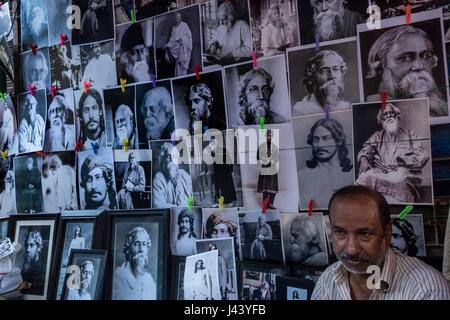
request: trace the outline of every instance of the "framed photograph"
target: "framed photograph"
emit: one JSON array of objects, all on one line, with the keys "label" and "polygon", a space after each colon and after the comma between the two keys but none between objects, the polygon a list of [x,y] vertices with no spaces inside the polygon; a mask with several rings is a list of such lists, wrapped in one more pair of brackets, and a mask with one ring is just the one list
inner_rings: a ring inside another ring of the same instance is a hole
[{"label": "framed photograph", "polygon": [[[75,274],[67,275],[64,287],[63,286],[62,300],[102,300],[103,292],[103,287],[105,275],[105,270],[108,252],[105,250],[91,250],[75,249],[70,252],[70,256],[68,263],[72,270],[75,270]],[[76,276],[78,269],[80,278],[79,282],[71,280],[71,277]],[[71,288],[67,288],[70,284]]]},{"label": "framed photograph", "polygon": [[310,300],[313,291],[315,286],[314,282],[311,280],[304,279],[292,277],[276,276],[276,294],[277,300]]},{"label": "framed photograph", "polygon": [[40,215],[14,215],[10,217],[9,234],[12,242],[19,242],[24,248],[18,252],[13,259],[13,264],[22,270],[22,276],[23,280],[31,283],[31,287],[23,291],[25,300],[47,300],[52,294],[52,290],[55,278],[50,276],[55,247],[56,232],[59,215],[44,214],[46,215],[38,214]]},{"label": "framed photograph", "polygon": [[170,299],[175,300],[184,300],[184,276],[186,260],[186,257],[180,256],[171,255],[170,258],[171,263],[170,264],[170,271],[171,269],[170,276]]},{"label": "framed photograph", "polygon": [[3,181],[3,184],[0,184],[0,218],[7,217],[11,215],[16,213],[16,193],[15,188],[16,188],[14,168],[13,166],[15,157],[13,156],[7,156],[6,161],[2,161],[0,165],[0,181]]},{"label": "framed photograph", "polygon": [[106,286],[106,298],[113,300],[165,300],[168,295],[167,277],[169,240],[169,210],[155,210],[109,211],[107,218],[107,248],[110,253],[110,262]]},{"label": "framed photograph", "polygon": [[36,54],[34,54],[30,51],[21,55],[21,84],[22,88],[21,92],[25,92],[29,91],[29,85],[37,88],[34,90],[39,90],[46,89],[49,93],[50,89],[50,78],[49,55],[49,51],[47,47],[37,47],[41,48],[36,50]]},{"label": "framed photograph", "polygon": [[37,154],[33,155],[31,154],[27,156],[17,157],[14,158],[14,175],[15,179],[16,205],[17,213],[28,214],[43,213],[42,178],[42,156]]},{"label": "framed photograph", "polygon": [[16,112],[16,108],[9,94],[4,97],[4,102],[0,100],[0,109],[3,114],[3,121],[0,128],[4,133],[4,137],[0,142],[0,148],[3,152],[8,151],[8,156],[11,155],[17,154],[18,150],[18,120]]}]

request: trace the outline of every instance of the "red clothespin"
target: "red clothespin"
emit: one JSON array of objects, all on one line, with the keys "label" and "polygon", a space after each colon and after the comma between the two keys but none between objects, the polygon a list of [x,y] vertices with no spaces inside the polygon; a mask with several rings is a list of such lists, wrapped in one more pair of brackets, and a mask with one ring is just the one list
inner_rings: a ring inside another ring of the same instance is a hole
[{"label": "red clothespin", "polygon": [[51,86],[51,91],[52,97],[55,97],[55,94],[57,90],[57,86]]},{"label": "red clothespin", "polygon": [[265,213],[269,202],[269,198],[266,198],[264,201],[262,211],[262,213]]},{"label": "red clothespin", "polygon": [[314,201],[312,198],[309,203],[309,205],[308,216],[312,216],[312,211],[314,203]]},{"label": "red clothespin", "polygon": [[65,41],[67,41],[68,38],[67,35],[62,35],[64,34],[60,33],[60,45],[63,45]]},{"label": "red clothespin", "polygon": [[325,104],[325,108],[324,108],[325,110],[325,114],[327,122],[329,119],[329,108],[328,104]]},{"label": "red clothespin", "polygon": [[91,83],[89,80],[88,82],[84,81],[84,85],[85,89],[84,90],[86,94],[91,85]]},{"label": "red clothespin", "polygon": [[3,3],[1,2],[0,2],[0,11],[2,8]]},{"label": "red clothespin", "polygon": [[255,52],[253,50],[252,52],[253,64],[254,68],[257,68],[258,66],[257,57]]},{"label": "red clothespin", "polygon": [[76,143],[75,150],[73,151],[77,152],[79,148],[83,145],[83,141],[79,141]]},{"label": "red clothespin", "polygon": [[40,151],[36,151],[36,153],[44,157],[47,155],[45,153]]},{"label": "red clothespin", "polygon": [[407,25],[411,24],[411,5],[407,5],[406,7],[405,5],[406,22]]},{"label": "red clothespin", "polygon": [[30,93],[33,97],[36,89],[36,87],[37,86],[33,85],[34,86],[28,85],[30,92]]},{"label": "red clothespin", "polygon": [[31,48],[33,56],[34,55],[36,55],[36,51],[37,45],[35,44],[29,44],[30,49]]},{"label": "red clothespin", "polygon": [[194,66],[194,68],[196,75],[197,80],[200,80],[200,73],[199,75],[200,71],[200,67],[198,66]]},{"label": "red clothespin", "polygon": [[382,109],[384,110],[386,107],[387,93],[388,92],[382,91],[381,95],[382,99]]}]

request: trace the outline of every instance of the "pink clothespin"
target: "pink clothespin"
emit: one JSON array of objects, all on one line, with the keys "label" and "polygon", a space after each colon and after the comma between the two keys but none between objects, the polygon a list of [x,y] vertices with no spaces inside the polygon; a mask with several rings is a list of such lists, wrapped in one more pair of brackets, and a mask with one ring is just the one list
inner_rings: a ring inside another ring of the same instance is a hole
[{"label": "pink clothespin", "polygon": [[194,66],[194,68],[196,75],[197,80],[200,80],[200,67],[198,66]]},{"label": "pink clothespin", "polygon": [[51,91],[52,97],[55,97],[55,94],[57,90],[57,86],[51,86]]},{"label": "pink clothespin", "polygon": [[1,2],[0,2],[0,11],[2,8],[3,3]]},{"label": "pink clothespin", "polygon": [[269,202],[269,198],[266,198],[264,201],[262,211],[262,213],[264,213],[265,215],[267,207]]},{"label": "pink clothespin", "polygon": [[36,153],[44,157],[47,155],[45,153],[40,151],[36,151]]},{"label": "pink clothespin", "polygon": [[34,86],[28,85],[30,92],[30,93],[33,97],[36,89],[36,87],[37,86],[33,85]]},{"label": "pink clothespin", "polygon": [[29,44],[30,49],[31,47],[32,53],[33,55],[37,55],[36,54],[37,45],[35,44]]},{"label": "pink clothespin", "polygon": [[68,38],[67,35],[62,35],[64,34],[60,33],[60,44],[63,45],[65,41],[67,41]]},{"label": "pink clothespin", "polygon": [[411,5],[407,5],[406,7],[405,5],[406,22],[407,25],[411,24]]},{"label": "pink clothespin", "polygon": [[89,80],[88,82],[84,81],[84,85],[85,89],[84,90],[86,94],[91,85],[91,83]]},{"label": "pink clothespin", "polygon": [[255,52],[253,50],[252,52],[253,64],[254,68],[257,68],[258,66],[257,57]]},{"label": "pink clothespin", "polygon": [[75,150],[73,151],[77,152],[79,148],[83,145],[83,141],[79,141],[76,143]]},{"label": "pink clothespin", "polygon": [[312,211],[314,203],[314,201],[312,198],[309,203],[309,205],[308,216],[312,216]]},{"label": "pink clothespin", "polygon": [[382,99],[382,109],[384,110],[386,107],[387,93],[388,92],[382,91],[381,95]]}]

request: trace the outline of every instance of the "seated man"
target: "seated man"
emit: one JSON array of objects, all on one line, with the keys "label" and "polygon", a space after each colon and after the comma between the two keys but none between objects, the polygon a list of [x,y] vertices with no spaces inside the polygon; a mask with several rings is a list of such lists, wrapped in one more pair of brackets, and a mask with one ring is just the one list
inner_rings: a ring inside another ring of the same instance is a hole
[{"label": "seated man", "polygon": [[[450,300],[450,282],[439,272],[418,259],[394,251],[390,248],[392,229],[389,207],[383,196],[374,190],[361,186],[347,186],[337,191],[331,198],[329,205],[332,238],[334,251],[339,261],[328,267],[320,277],[312,295],[312,300]],[[370,275],[374,272],[372,268],[379,269],[379,279]]]}]

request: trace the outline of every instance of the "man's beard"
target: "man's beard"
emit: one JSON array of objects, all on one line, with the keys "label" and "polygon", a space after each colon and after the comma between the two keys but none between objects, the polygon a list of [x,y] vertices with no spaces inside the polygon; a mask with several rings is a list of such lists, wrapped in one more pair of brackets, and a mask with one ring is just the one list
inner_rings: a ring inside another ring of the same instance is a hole
[{"label": "man's beard", "polygon": [[57,117],[53,119],[51,123],[51,129],[53,134],[57,136],[53,137],[56,138],[60,139],[62,134],[63,123],[61,118]]},{"label": "man's beard", "polygon": [[302,262],[307,258],[307,254],[308,250],[307,246],[308,245],[303,242],[299,243],[301,244],[296,243],[291,245],[291,259],[296,262]]},{"label": "man's beard", "polygon": [[314,91],[317,99],[319,103],[323,106],[327,104],[331,106],[336,106],[345,99],[344,87],[343,83],[333,79],[324,83],[320,87],[316,86]]},{"label": "man's beard", "polygon": [[180,174],[178,166],[175,163],[171,162],[168,165],[167,170],[168,176],[171,182],[175,185],[177,184],[178,180]]},{"label": "man's beard", "polygon": [[81,290],[86,290],[86,291],[90,289],[90,287],[91,281],[88,279],[83,279],[81,282]]},{"label": "man's beard", "polygon": [[45,88],[46,87],[44,81],[44,79],[33,79],[30,84],[31,86],[35,86],[36,88],[36,90],[40,90]]},{"label": "man's beard", "polygon": [[[99,127],[99,122],[95,120],[89,120],[87,124],[86,123],[86,128],[89,133],[96,133]],[[95,128],[90,129],[90,124],[98,124],[95,127]]]},{"label": "man's beard", "polygon": [[145,118],[144,124],[146,128],[146,134],[147,140],[153,140],[161,138],[163,132],[165,128],[162,124],[166,122],[164,121],[157,121],[162,119],[157,119],[157,118],[152,116],[150,117]]},{"label": "man's beard", "polygon": [[266,117],[268,116],[270,107],[268,102],[266,101],[262,101],[258,100],[253,103],[247,107],[246,113],[247,115],[247,122],[250,123],[257,123],[261,117]]},{"label": "man's beard", "polygon": [[231,24],[227,25],[220,25],[217,30],[217,34],[216,36],[219,43],[219,45],[222,49],[225,46],[228,41],[228,37],[231,30]]},{"label": "man's beard", "polygon": [[326,13],[318,12],[320,13],[314,13],[314,19],[315,29],[316,33],[319,33],[320,41],[326,41],[340,38],[343,36],[344,22],[343,16],[344,18],[345,9],[341,3],[339,8],[337,12],[330,10]]},{"label": "man's beard", "polygon": [[128,126],[122,126],[117,129],[117,137],[119,138],[119,142],[122,143],[124,139],[130,139],[131,137],[131,130],[128,129]]},{"label": "man's beard", "polygon": [[30,24],[31,29],[30,32],[33,36],[39,36],[40,33],[42,28],[42,21],[40,19],[36,19],[36,18],[32,20]]},{"label": "man's beard", "polygon": [[395,122],[388,122],[384,121],[383,124],[383,128],[389,135],[393,136],[397,136],[399,132],[399,127],[398,120],[393,121]]},{"label": "man's beard", "polygon": [[126,72],[129,76],[133,78],[135,82],[139,82],[150,81],[151,79],[150,74],[149,67],[145,59],[138,61],[134,62],[130,59],[128,59],[128,62],[126,66]]},{"label": "man's beard", "polygon": [[27,118],[28,122],[33,125],[34,125],[36,118],[36,113],[34,112],[29,112]]},{"label": "man's beard", "polygon": [[148,257],[142,253],[136,253],[132,258],[131,265],[132,263],[133,268],[136,273],[141,275],[145,274],[145,266],[146,266],[148,261]]},{"label": "man's beard", "polygon": [[[361,255],[351,255],[344,253],[340,255],[335,254],[342,263],[342,259],[348,259],[354,261],[358,261],[364,263],[369,264],[371,260],[369,256]],[[387,251],[387,247],[386,243],[383,238],[381,249],[380,247],[380,258],[376,261],[375,265],[379,266],[381,268],[384,262],[386,253]],[[344,266],[347,271],[354,274],[361,274],[359,275],[367,274],[367,269],[362,270],[355,267],[349,266],[347,266],[344,262],[343,264]]]}]

